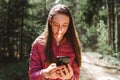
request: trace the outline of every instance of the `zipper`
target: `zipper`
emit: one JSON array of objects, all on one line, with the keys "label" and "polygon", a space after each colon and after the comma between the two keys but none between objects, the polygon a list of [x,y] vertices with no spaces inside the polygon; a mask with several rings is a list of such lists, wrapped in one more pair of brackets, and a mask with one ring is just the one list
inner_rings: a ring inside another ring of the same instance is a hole
[{"label": "zipper", "polygon": [[57,43],[56,51],[57,55],[58,57],[59,55],[59,43]]}]

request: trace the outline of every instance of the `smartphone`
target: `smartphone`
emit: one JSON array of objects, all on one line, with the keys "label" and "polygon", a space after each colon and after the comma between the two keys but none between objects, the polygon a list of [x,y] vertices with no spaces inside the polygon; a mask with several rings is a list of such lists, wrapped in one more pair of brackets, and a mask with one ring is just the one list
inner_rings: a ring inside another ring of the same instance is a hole
[{"label": "smartphone", "polygon": [[56,65],[59,66],[66,65],[67,67],[67,65],[70,61],[70,57],[68,56],[57,56],[56,59]]}]

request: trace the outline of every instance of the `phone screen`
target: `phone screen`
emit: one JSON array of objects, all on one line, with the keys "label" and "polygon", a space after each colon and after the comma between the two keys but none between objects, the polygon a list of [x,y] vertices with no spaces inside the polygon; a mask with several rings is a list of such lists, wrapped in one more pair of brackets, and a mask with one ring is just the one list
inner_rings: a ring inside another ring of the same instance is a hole
[{"label": "phone screen", "polygon": [[67,65],[70,61],[70,57],[68,56],[57,56],[56,59],[56,65],[58,66]]}]

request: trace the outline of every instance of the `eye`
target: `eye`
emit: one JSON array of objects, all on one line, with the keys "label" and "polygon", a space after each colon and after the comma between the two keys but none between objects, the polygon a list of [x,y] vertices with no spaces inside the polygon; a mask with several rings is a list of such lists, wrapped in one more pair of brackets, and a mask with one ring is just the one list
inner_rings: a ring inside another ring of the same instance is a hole
[{"label": "eye", "polygon": [[67,25],[63,25],[63,27],[67,27]]},{"label": "eye", "polygon": [[60,26],[58,25],[53,25],[56,26]]},{"label": "eye", "polygon": [[59,25],[60,24],[53,23],[53,26],[58,27]]}]

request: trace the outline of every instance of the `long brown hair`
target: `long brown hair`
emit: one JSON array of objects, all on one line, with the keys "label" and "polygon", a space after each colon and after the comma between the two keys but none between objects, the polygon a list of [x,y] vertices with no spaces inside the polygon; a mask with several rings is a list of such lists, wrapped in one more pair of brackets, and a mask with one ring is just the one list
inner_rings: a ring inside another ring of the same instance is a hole
[{"label": "long brown hair", "polygon": [[52,47],[52,41],[53,35],[51,27],[50,22],[54,15],[61,14],[67,15],[68,16],[70,20],[68,29],[66,33],[65,32],[65,37],[66,37],[68,41],[69,39],[69,41],[72,45],[73,49],[75,53],[76,64],[77,62],[78,66],[81,66],[81,46],[77,32],[75,28],[71,14],[69,8],[67,6],[60,4],[58,4],[54,6],[51,10],[48,16],[48,17],[45,30],[44,31],[42,34],[43,37],[44,35],[46,40],[45,41],[45,49],[46,61],[50,63],[54,62],[54,57],[55,57],[53,53],[52,49],[51,45]]}]

